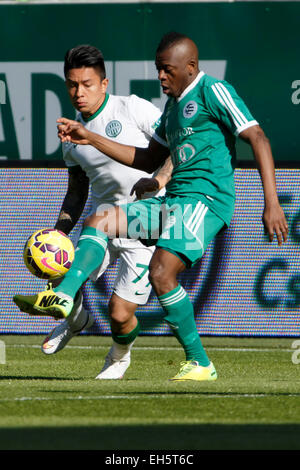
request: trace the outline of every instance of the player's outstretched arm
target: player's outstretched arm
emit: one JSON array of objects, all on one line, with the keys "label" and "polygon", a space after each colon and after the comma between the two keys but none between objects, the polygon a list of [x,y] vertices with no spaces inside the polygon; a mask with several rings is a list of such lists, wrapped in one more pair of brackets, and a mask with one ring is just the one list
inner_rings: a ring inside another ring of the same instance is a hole
[{"label": "player's outstretched arm", "polygon": [[161,189],[166,186],[166,184],[170,181],[173,169],[172,161],[170,155],[166,160],[163,166],[159,168],[152,178],[142,178],[132,187],[130,195],[132,195],[135,191],[137,199],[139,199],[146,193],[150,193]]},{"label": "player's outstretched arm", "polygon": [[169,153],[168,149],[152,138],[150,141],[148,148],[140,148],[121,144],[110,140],[86,129],[82,124],[77,121],[70,120],[65,118],[61,118],[57,120],[58,126],[58,136],[62,142],[70,142],[82,145],[91,145],[111,158],[125,165],[151,173],[157,169],[165,160]]},{"label": "player's outstretched arm", "polygon": [[274,233],[276,233],[278,244],[280,245],[287,240],[288,230],[288,225],[283,211],[279,203],[276,187],[275,170],[274,163],[270,143],[260,126],[256,125],[241,132],[239,136],[244,140],[251,145],[261,178],[264,192],[264,196],[265,206],[263,216],[263,222],[265,230],[269,237],[270,242],[272,242],[274,237]]},{"label": "player's outstretched arm", "polygon": [[60,230],[66,234],[69,234],[76,224],[80,217],[84,208],[88,196],[89,186],[89,180],[85,173],[80,166],[69,167],[68,185],[67,192],[64,199],[57,221],[55,225],[55,229]]}]

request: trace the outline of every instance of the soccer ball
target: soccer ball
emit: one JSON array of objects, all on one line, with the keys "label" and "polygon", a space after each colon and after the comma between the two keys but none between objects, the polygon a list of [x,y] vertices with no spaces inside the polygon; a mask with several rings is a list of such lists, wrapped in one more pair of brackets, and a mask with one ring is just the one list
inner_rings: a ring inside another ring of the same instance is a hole
[{"label": "soccer ball", "polygon": [[33,233],[28,239],[25,244],[23,254],[24,261],[26,266],[32,274],[41,279],[55,279],[63,276],[70,269],[74,256],[74,247],[72,242],[69,237],[62,232],[55,229],[42,229]]}]

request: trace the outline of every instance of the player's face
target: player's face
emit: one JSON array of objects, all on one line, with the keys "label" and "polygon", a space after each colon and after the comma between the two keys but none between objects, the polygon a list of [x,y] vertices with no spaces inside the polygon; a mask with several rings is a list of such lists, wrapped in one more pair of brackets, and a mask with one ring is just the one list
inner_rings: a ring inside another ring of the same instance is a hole
[{"label": "player's face", "polygon": [[191,82],[191,69],[188,63],[177,50],[176,47],[171,47],[156,55],[156,66],[158,73],[158,77],[161,83],[161,86],[164,94],[175,97],[179,97],[184,90]]},{"label": "player's face", "polygon": [[101,80],[100,74],[96,68],[90,67],[73,68],[67,73],[66,80],[66,85],[72,104],[77,111],[81,112],[84,117],[88,117],[94,114],[99,108],[104,101],[108,83],[108,79]]}]

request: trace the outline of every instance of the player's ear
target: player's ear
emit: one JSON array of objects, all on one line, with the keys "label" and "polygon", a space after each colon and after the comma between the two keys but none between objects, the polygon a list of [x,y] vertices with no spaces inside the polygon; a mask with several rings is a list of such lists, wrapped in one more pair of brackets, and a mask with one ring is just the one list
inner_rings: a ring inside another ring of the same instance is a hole
[{"label": "player's ear", "polygon": [[193,74],[198,65],[197,60],[193,58],[191,58],[188,63],[187,65],[188,71],[190,75],[194,75]]},{"label": "player's ear", "polygon": [[105,92],[106,92],[106,90],[108,86],[109,80],[108,78],[104,78],[101,82],[102,91]]}]

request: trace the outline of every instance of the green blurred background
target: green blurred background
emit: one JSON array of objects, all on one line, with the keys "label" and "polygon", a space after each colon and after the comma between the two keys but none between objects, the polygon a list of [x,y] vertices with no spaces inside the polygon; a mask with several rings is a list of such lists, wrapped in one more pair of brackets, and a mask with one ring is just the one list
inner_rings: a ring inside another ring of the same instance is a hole
[{"label": "green blurred background", "polygon": [[[297,166],[299,161],[300,135],[299,129],[300,101],[300,65],[299,56],[300,30],[299,26],[300,2],[267,2],[160,3],[103,4],[99,3],[69,4],[29,4],[21,2],[14,4],[0,4],[0,157],[1,161],[18,160],[61,160],[60,146],[56,134],[55,119],[60,116],[74,117],[74,111],[68,101],[63,78],[63,60],[66,50],[78,44],[93,44],[101,49],[107,63],[107,72],[110,79],[110,92],[120,94],[134,93],[149,99],[162,108],[164,103],[156,76],[154,64],[155,50],[162,35],[171,30],[179,31],[191,37],[199,47],[200,65],[207,73],[226,79],[235,87],[271,140],[274,156],[278,166]],[[253,160],[248,146],[238,142],[238,158],[241,164]]]}]

